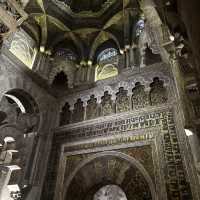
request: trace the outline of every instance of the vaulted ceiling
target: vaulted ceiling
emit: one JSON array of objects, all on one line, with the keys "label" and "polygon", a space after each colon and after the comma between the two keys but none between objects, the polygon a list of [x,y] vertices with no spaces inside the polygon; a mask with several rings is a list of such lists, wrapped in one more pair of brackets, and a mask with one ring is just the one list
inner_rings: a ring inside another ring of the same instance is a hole
[{"label": "vaulted ceiling", "polygon": [[26,29],[30,32],[38,42],[39,46],[52,53],[56,47],[68,46],[68,48],[74,49],[77,54],[81,55],[80,60],[84,58],[89,59],[93,56],[95,49],[106,41],[112,40],[119,48],[124,47],[124,30],[126,18],[126,10],[131,14],[127,17],[133,19],[140,14],[139,4],[137,0],[66,0],[30,0],[25,10],[29,15],[29,20],[24,25]]}]

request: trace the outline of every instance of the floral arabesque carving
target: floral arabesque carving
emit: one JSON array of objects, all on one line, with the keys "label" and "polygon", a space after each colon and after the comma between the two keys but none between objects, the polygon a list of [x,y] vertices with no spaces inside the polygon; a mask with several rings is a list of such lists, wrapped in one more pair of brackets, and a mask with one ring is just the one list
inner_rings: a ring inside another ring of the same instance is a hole
[{"label": "floral arabesque carving", "polygon": [[[168,98],[168,94],[167,89],[164,85],[164,81],[159,79],[158,77],[155,77],[150,85],[150,92],[149,88],[145,88],[145,86],[139,82],[135,82],[135,86],[132,90],[132,95],[128,94],[128,90],[125,90],[124,87],[119,87],[118,93],[114,93],[106,88],[103,96],[98,96],[97,93],[90,95],[90,99],[82,97],[82,100],[78,99],[74,106],[73,114],[69,112],[69,108],[65,111],[65,115],[62,111],[60,119],[67,122],[63,124],[60,120],[60,124],[64,125],[69,123],[70,120],[72,115],[73,122],[76,122],[86,120],[93,119],[97,117],[110,115],[115,113],[126,112],[132,110],[138,110],[144,108],[148,106],[154,106],[162,104],[167,103]],[[97,101],[98,97],[102,101]],[[63,119],[64,115],[66,119]],[[65,106],[62,110],[64,111]],[[85,104],[87,106],[84,108]]]},{"label": "floral arabesque carving", "polygon": [[127,96],[128,91],[126,89],[125,91],[123,87],[120,87],[119,90],[120,91],[116,93],[116,112],[125,112],[130,110],[130,101],[128,95]]},{"label": "floral arabesque carving", "polygon": [[105,116],[113,113],[113,102],[111,98],[112,95],[107,92],[109,91],[105,91],[104,94],[104,96],[100,99],[102,100],[101,103],[101,112],[102,116]]},{"label": "floral arabesque carving", "polygon": [[150,92],[149,96],[150,94],[150,101],[151,105],[156,105],[161,104],[167,102],[168,97],[167,96],[167,91],[165,87],[164,86],[164,82],[157,77],[156,76],[153,80],[153,81],[150,85],[151,88]]},{"label": "floral arabesque carving", "polygon": [[71,114],[72,114],[70,110],[70,106],[67,102],[62,109],[62,111],[60,117],[60,126],[68,124],[71,122]]},{"label": "floral arabesque carving", "polygon": [[73,111],[72,118],[73,122],[77,122],[85,120],[84,119],[84,112],[83,101],[81,101],[80,97],[74,105],[74,109]]},{"label": "floral arabesque carving", "polygon": [[132,94],[133,93],[131,98],[132,104],[132,109],[136,109],[135,110],[143,108],[148,105],[149,105],[149,99],[148,94],[145,90],[145,86],[140,83],[141,82],[137,82],[136,81],[135,86],[132,90]]},{"label": "floral arabesque carving", "polygon": [[69,88],[73,88],[74,84],[75,74],[77,69],[75,63],[74,63],[71,61],[66,61],[66,58],[65,60],[61,59],[59,59],[57,58],[54,63],[50,73],[49,76],[49,82],[50,86],[52,84],[55,77],[58,73],[63,71],[67,76],[68,82],[68,86]]},{"label": "floral arabesque carving", "polygon": [[92,119],[97,117],[98,115],[98,110],[97,97],[96,99],[94,95],[91,95],[89,100],[87,102],[86,114],[87,114],[86,118],[88,119]]}]

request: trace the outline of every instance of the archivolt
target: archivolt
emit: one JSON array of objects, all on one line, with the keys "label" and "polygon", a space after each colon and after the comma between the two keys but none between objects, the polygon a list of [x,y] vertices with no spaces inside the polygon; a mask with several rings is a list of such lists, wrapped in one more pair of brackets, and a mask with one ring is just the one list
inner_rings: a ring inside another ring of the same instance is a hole
[{"label": "archivolt", "polygon": [[118,157],[125,160],[138,169],[145,179],[149,186],[151,192],[152,198],[153,200],[157,200],[157,196],[155,191],[155,187],[151,178],[146,170],[140,162],[134,158],[127,155],[123,153],[114,151],[109,151],[107,152],[101,152],[94,155],[86,159],[81,162],[80,163],[73,171],[70,175],[69,177],[64,184],[62,193],[63,195],[63,199],[65,199],[66,194],[71,182],[75,176],[83,166],[84,166],[95,159],[104,156],[111,156]]}]

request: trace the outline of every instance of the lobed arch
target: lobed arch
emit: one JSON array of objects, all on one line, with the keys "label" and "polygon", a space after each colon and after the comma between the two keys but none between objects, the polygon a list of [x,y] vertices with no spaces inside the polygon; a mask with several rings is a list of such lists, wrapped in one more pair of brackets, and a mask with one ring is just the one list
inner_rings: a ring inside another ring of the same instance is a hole
[{"label": "lobed arch", "polygon": [[65,72],[63,73],[67,76],[68,82],[68,87],[71,88],[73,87],[74,79],[76,68],[76,64],[74,62],[66,60],[59,60],[57,63],[52,69],[49,75],[49,80],[48,80],[50,85],[52,85],[53,82],[57,74],[61,73],[59,72]]}]

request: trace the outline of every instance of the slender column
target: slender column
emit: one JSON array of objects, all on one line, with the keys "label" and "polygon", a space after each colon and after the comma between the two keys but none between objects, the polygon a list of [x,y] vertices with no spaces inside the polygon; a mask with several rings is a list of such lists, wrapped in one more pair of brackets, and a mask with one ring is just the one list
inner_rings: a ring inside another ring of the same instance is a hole
[{"label": "slender column", "polygon": [[132,46],[130,49],[130,66],[131,68],[135,68],[135,64],[134,53],[134,49]]},{"label": "slender column", "polygon": [[129,64],[129,51],[130,50],[126,49],[125,54],[125,62],[126,64],[125,65],[127,69],[130,65]]}]

